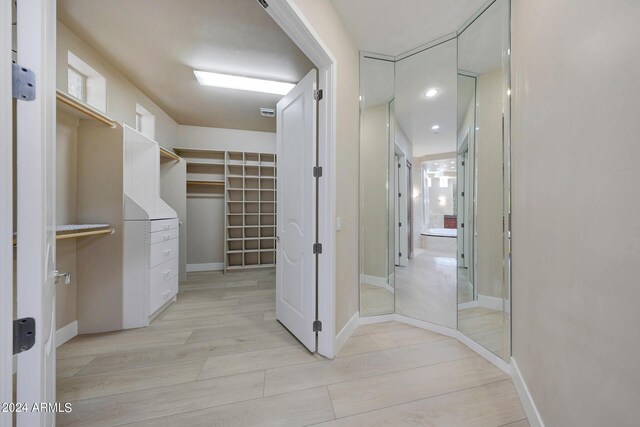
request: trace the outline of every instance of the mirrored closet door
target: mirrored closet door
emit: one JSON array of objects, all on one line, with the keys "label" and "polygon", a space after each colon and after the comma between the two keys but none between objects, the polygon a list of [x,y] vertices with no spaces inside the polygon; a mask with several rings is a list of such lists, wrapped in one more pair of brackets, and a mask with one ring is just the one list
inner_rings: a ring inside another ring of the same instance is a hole
[{"label": "mirrored closet door", "polygon": [[394,204],[391,196],[393,176],[390,136],[390,117],[393,106],[394,86],[394,62],[380,58],[368,57],[364,54],[361,58],[360,147],[360,312],[362,316],[389,314],[394,312],[394,236],[391,221],[394,221]]},{"label": "mirrored closet door", "polygon": [[465,335],[507,361],[510,355],[510,282],[508,213],[510,204],[509,165],[509,61],[510,51],[509,28],[509,1],[497,0],[458,34],[458,131],[457,146],[458,184],[458,329]]}]

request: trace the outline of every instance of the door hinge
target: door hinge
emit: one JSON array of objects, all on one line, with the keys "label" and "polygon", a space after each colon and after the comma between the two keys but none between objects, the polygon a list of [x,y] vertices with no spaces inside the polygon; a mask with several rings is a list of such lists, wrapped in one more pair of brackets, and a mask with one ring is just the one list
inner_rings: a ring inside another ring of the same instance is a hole
[{"label": "door hinge", "polygon": [[322,249],[323,251],[322,244],[320,243],[317,243],[313,244],[313,254],[322,254]]},{"label": "door hinge", "polygon": [[462,198],[463,197],[465,196],[465,192],[463,190],[461,193]]},{"label": "door hinge", "polygon": [[313,323],[313,332],[318,332],[322,331],[322,322],[319,320],[315,320]]},{"label": "door hinge", "polygon": [[402,227],[402,223],[400,221],[399,223],[399,227]]},{"label": "door hinge", "polygon": [[314,90],[313,94],[314,100],[319,101],[323,99],[323,90],[321,89],[317,89],[319,90]]},{"label": "door hinge", "polygon": [[35,319],[31,317],[24,318],[13,320],[13,354],[15,355],[30,349],[35,345],[36,331],[36,324]]},{"label": "door hinge", "polygon": [[402,195],[402,193],[398,193],[398,194],[399,199]]},{"label": "door hinge", "polygon": [[267,0],[258,0],[258,1],[262,6],[265,9],[267,9],[268,5],[269,4],[265,1]]},{"label": "door hinge", "polygon": [[18,64],[12,64],[12,97],[24,101],[31,101],[35,99],[36,82],[35,73],[31,70]]},{"label": "door hinge", "polygon": [[317,166],[313,168],[313,176],[316,178],[322,177],[323,171],[322,167],[318,166]]},{"label": "door hinge", "polygon": [[464,253],[463,254],[462,252],[461,257],[463,260],[465,256],[464,257]]},{"label": "door hinge", "polygon": [[464,223],[461,223],[461,228],[464,228]]},{"label": "door hinge", "polygon": [[463,161],[461,163],[463,167],[465,164],[465,162]]},{"label": "door hinge", "polygon": [[402,253],[400,251],[399,256],[400,257],[402,257]]}]

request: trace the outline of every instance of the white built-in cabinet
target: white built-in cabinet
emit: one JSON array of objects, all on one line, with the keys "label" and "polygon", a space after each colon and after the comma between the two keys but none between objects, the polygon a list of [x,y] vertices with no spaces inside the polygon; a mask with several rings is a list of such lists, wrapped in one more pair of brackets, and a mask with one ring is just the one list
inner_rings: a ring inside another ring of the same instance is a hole
[{"label": "white built-in cabinet", "polygon": [[77,215],[79,222],[85,217],[112,225],[115,234],[103,239],[85,239],[77,243],[77,313],[79,333],[92,333],[147,326],[153,315],[176,298],[178,288],[179,222],[175,211],[160,198],[159,185],[159,165],[160,149],[157,143],[126,125],[117,124],[112,128],[93,122],[82,120],[78,128]]},{"label": "white built-in cabinet", "polygon": [[187,197],[196,197],[211,196],[224,197],[224,270],[275,267],[276,251],[276,156],[272,153],[263,153],[182,148],[174,148],[175,152],[187,161]]}]

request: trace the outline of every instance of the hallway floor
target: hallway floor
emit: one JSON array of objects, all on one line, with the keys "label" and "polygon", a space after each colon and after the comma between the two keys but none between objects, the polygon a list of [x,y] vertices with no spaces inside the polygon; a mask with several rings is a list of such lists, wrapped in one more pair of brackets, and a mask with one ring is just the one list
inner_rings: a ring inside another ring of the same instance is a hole
[{"label": "hallway floor", "polygon": [[433,426],[529,426],[510,378],[456,340],[399,323],[385,323],[359,327],[333,362],[309,353],[275,320],[274,270],[231,273],[225,276],[218,273],[193,273],[181,287],[178,300],[147,328],[103,334],[79,336],[58,348],[58,402],[72,401],[72,413],[58,415],[58,425],[106,426],[119,425],[175,426],[303,426],[307,425],[374,426],[426,425]]}]

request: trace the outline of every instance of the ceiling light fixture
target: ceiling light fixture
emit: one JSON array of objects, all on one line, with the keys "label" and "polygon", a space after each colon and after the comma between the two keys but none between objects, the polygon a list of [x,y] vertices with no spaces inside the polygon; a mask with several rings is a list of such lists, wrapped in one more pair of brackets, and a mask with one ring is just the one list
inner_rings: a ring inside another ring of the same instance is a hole
[{"label": "ceiling light fixture", "polygon": [[286,95],[296,84],[236,76],[196,70],[193,71],[199,83],[204,86],[210,86],[241,90],[274,94],[281,95]]},{"label": "ceiling light fixture", "polygon": [[431,98],[434,97],[439,94],[439,90],[435,88],[430,88],[430,89],[426,91],[425,95],[427,98]]},{"label": "ceiling light fixture", "polygon": [[440,126],[439,125],[435,125],[430,128],[434,131],[436,131],[440,129]]}]

